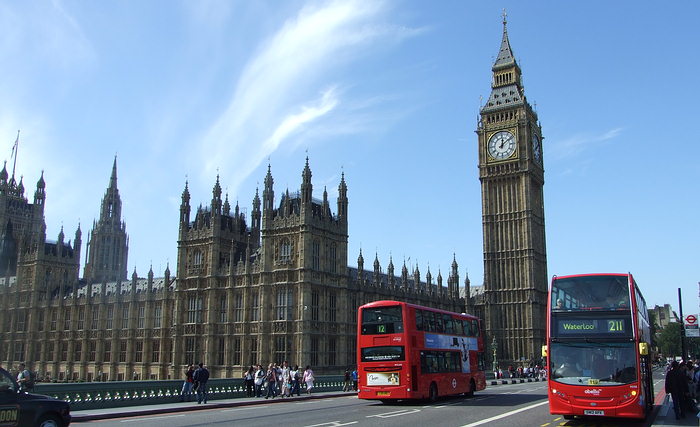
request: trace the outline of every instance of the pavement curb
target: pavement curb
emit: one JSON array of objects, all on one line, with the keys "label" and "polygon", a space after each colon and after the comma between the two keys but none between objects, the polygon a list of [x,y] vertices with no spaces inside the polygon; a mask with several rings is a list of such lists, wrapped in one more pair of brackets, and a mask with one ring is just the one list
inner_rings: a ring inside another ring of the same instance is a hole
[{"label": "pavement curb", "polygon": [[[174,406],[163,408],[141,409],[128,411],[130,407],[114,408],[118,411],[106,413],[82,414],[71,415],[71,423],[76,422],[83,422],[108,419],[124,418],[180,412],[237,407],[242,406],[251,406],[294,401],[314,400],[357,395],[352,393],[340,393],[338,394],[316,394],[294,397],[270,399],[254,400],[249,400],[237,402],[225,402],[201,404],[194,402],[180,402],[182,406]],[[190,406],[186,405],[194,404]]]}]

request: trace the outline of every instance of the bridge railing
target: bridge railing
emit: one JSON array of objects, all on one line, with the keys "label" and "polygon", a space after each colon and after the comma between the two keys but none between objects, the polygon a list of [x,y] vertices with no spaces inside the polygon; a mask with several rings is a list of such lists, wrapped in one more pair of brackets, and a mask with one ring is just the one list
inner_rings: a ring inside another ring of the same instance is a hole
[{"label": "bridge railing", "polygon": [[[33,393],[48,395],[69,402],[72,410],[81,410],[133,406],[179,402],[183,380],[166,380],[154,381],[122,381],[71,383],[37,383]],[[232,399],[245,397],[245,387],[242,379],[211,379],[207,382],[208,400]],[[338,391],[343,389],[344,379],[342,375],[315,377],[313,392]],[[305,391],[305,384],[301,384],[301,391]]]}]

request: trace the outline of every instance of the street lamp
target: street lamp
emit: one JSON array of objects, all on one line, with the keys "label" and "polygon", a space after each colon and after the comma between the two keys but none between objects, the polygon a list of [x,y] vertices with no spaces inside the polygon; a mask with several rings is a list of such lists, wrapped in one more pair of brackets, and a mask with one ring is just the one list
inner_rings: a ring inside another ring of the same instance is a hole
[{"label": "street lamp", "polygon": [[493,361],[492,360],[493,366],[493,370],[496,375],[497,375],[498,370],[497,353],[497,343],[496,338],[494,335],[491,345],[492,345]]}]

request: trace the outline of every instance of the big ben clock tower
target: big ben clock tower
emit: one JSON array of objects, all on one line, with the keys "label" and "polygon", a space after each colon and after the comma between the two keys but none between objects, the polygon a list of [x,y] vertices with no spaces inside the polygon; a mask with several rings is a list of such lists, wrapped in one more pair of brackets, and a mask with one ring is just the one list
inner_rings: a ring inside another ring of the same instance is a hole
[{"label": "big ben clock tower", "polygon": [[488,100],[481,109],[478,127],[479,173],[481,182],[484,260],[484,298],[482,307],[489,341],[494,340],[500,364],[537,360],[545,341],[546,317],[547,276],[543,195],[544,175],[541,127],[536,113],[527,101],[522,84],[521,70],[513,55],[507,33],[505,12],[503,18],[503,36],[499,54],[493,66],[492,90]]}]

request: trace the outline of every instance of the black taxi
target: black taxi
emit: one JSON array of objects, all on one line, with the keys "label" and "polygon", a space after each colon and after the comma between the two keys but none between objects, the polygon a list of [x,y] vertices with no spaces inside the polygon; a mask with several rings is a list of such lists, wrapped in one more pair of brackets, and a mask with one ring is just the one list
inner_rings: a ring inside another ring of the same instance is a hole
[{"label": "black taxi", "polygon": [[0,427],[18,426],[61,427],[69,425],[71,419],[68,402],[56,399],[52,397],[37,394],[21,392],[17,383],[9,372],[0,367]]}]

